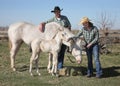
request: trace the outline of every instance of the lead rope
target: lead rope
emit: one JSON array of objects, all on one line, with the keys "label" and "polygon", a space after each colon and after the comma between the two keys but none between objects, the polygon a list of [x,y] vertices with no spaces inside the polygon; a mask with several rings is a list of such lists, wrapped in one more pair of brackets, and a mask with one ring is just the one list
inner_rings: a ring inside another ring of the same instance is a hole
[{"label": "lead rope", "polygon": [[75,63],[75,61],[72,61],[70,57],[70,56],[67,55],[67,56],[71,63]]},{"label": "lead rope", "polygon": [[[76,63],[75,59],[74,61],[71,59],[71,57],[68,55],[68,52],[66,56],[67,56],[70,62],[75,64],[74,68],[68,68],[68,70],[67,70],[67,76],[73,75],[72,76],[77,76],[77,75],[81,75],[81,72],[80,72],[79,67],[80,67],[80,65]],[[76,64],[75,63],[76,63]]]}]

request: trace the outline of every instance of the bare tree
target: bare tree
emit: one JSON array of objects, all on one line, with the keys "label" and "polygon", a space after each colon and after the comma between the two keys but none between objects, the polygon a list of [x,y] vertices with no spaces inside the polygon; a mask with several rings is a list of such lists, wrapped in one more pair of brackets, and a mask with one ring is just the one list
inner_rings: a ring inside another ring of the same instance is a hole
[{"label": "bare tree", "polygon": [[103,32],[104,36],[108,36],[109,32],[109,30],[113,27],[115,22],[114,21],[116,20],[111,18],[113,17],[109,15],[105,12],[102,12],[100,18],[99,22],[98,20],[98,25],[101,31]]},{"label": "bare tree", "polygon": [[99,41],[100,41],[99,44],[100,42],[102,53],[104,50],[104,53],[108,53],[108,52],[113,50],[110,49],[109,51],[108,46],[108,44],[111,44],[111,41],[108,36],[109,32],[109,30],[113,27],[115,22],[115,18],[113,19],[112,20],[112,16],[108,15],[106,12],[102,12],[100,16],[100,20],[98,22],[98,26],[100,29],[102,33],[102,35]]}]

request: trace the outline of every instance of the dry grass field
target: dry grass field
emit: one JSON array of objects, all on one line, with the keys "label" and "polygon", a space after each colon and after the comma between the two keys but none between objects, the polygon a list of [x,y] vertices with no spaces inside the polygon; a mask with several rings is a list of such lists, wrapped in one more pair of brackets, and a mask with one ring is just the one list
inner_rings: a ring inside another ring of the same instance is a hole
[{"label": "dry grass field", "polygon": [[[48,54],[46,53],[42,53],[40,60],[39,66],[40,68],[41,76],[37,76],[37,75],[34,68],[33,72],[34,70],[34,74],[33,78],[32,75],[31,77],[28,71],[29,67],[29,61],[31,54],[30,52],[29,54],[29,48],[24,43],[22,46],[16,57],[16,62],[15,62],[17,69],[16,73],[12,71],[10,67],[10,62],[9,53],[8,42],[6,41],[0,41],[0,86],[120,86],[120,44],[114,44],[112,48],[112,53],[105,55],[104,54],[100,56],[100,58],[103,70],[103,77],[100,79],[94,78],[96,77],[88,78],[85,76],[87,68],[87,60],[85,55],[83,55],[82,60],[83,58],[82,64],[78,65],[77,63],[71,63],[67,56],[68,55],[69,55],[72,60],[75,61],[75,60],[70,54],[67,54],[66,53],[64,66],[72,69],[70,71],[70,76],[66,76],[56,77],[49,74],[48,73],[46,69],[47,65],[48,57],[47,59]],[[79,72],[78,73],[75,77],[71,74],[75,71]],[[95,70],[94,73],[95,75]],[[109,47],[111,47],[110,45]],[[95,66],[94,67],[95,69]]]}]

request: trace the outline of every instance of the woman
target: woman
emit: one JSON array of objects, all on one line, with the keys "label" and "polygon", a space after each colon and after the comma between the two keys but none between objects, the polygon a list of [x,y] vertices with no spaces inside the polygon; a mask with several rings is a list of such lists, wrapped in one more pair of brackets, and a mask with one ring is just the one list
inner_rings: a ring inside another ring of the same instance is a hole
[{"label": "woman", "polygon": [[86,52],[88,61],[88,64],[87,77],[91,77],[93,74],[93,67],[92,58],[92,54],[94,56],[94,60],[96,65],[96,77],[99,78],[100,78],[102,74],[101,63],[100,65],[99,54],[99,47],[98,42],[99,36],[99,32],[96,26],[94,26],[92,22],[90,22],[89,18],[85,17],[83,17],[80,22],[83,26],[82,30],[78,33],[76,37],[81,37],[79,36],[83,35],[85,43],[86,43],[85,48],[86,48]]},{"label": "woman", "polygon": [[[42,31],[43,31],[43,27],[44,29],[46,23],[55,22],[56,22],[62,26],[68,28],[70,31],[71,29],[71,25],[67,17],[63,15],[61,15],[61,11],[64,9],[61,9],[57,6],[55,6],[54,10],[50,11],[55,14],[55,16],[49,20],[40,24],[40,28],[38,28]],[[63,67],[64,59],[65,49],[66,51],[66,46],[63,44],[62,43],[61,49],[58,55],[58,69],[64,68]]]}]

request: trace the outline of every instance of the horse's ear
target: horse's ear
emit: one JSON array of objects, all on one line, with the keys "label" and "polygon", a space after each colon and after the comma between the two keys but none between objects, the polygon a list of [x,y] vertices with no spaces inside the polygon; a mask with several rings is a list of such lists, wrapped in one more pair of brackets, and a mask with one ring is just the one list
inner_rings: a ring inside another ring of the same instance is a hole
[{"label": "horse's ear", "polygon": [[61,34],[63,38],[65,35],[61,30]]},{"label": "horse's ear", "polygon": [[64,27],[62,26],[60,26],[59,29],[60,31],[64,31]]},{"label": "horse's ear", "polygon": [[83,37],[79,37],[80,40],[84,40],[84,38]]}]

